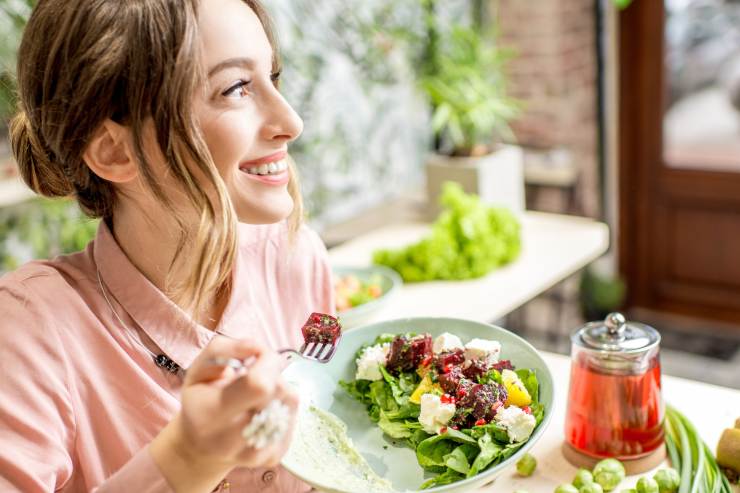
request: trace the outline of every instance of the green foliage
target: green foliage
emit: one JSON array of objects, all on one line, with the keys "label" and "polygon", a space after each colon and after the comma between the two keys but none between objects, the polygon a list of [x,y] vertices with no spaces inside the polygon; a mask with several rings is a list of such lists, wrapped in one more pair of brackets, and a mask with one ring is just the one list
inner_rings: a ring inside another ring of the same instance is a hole
[{"label": "green foliage", "polygon": [[628,7],[631,4],[633,0],[613,0],[615,5],[620,9],[624,9]]},{"label": "green foliage", "polygon": [[32,8],[36,0],[0,0],[0,127],[15,109],[15,77],[16,55],[22,32]]},{"label": "green foliage", "polygon": [[508,124],[519,112],[519,103],[506,95],[506,80],[504,74],[504,63],[510,56],[474,29],[462,26],[454,26],[441,47],[435,63],[435,71],[420,78],[419,85],[428,97],[433,109],[432,124],[433,130],[441,145],[441,150],[445,150],[454,155],[470,155],[476,146],[489,146],[494,138],[512,139],[513,135]]},{"label": "green foliage", "polygon": [[38,199],[17,207],[3,210],[0,216],[0,271],[8,271],[14,269],[24,262],[31,259],[48,259],[60,254],[70,253],[82,250],[95,235],[99,221],[85,217],[75,202],[68,200],[56,200]]},{"label": "green foliage", "polygon": [[580,285],[580,293],[582,309],[585,318],[589,320],[599,320],[604,318],[608,313],[619,310],[624,302],[626,294],[626,287],[625,283],[622,279],[610,277],[598,274],[591,268],[587,268],[582,275]]},{"label": "green foliage", "polygon": [[432,227],[432,233],[418,243],[399,250],[377,250],[373,257],[375,263],[388,266],[398,271],[405,281],[412,282],[435,280],[462,280],[484,276],[494,269],[515,259],[519,254],[521,246],[520,224],[511,212],[503,208],[493,208],[481,203],[478,196],[465,194],[461,185],[450,182],[444,185],[441,200],[444,209]]}]

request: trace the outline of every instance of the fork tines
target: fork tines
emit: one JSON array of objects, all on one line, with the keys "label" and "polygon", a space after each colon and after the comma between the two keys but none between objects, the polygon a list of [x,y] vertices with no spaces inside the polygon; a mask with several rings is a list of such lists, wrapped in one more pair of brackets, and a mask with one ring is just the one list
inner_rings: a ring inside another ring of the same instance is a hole
[{"label": "fork tines", "polygon": [[335,351],[337,346],[336,343],[319,343],[314,342],[310,343],[304,343],[299,352],[303,357],[321,362],[330,360]]}]

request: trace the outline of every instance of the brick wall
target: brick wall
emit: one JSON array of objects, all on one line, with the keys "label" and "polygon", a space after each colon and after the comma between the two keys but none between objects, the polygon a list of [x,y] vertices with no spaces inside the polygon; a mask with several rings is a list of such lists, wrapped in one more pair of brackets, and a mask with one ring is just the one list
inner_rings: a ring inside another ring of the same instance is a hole
[{"label": "brick wall", "polygon": [[599,215],[599,204],[597,146],[597,81],[595,0],[493,0],[494,12],[498,20],[502,44],[512,49],[517,56],[509,63],[510,92],[525,102],[526,109],[523,115],[513,126],[520,144],[537,148],[564,147],[569,149],[580,172],[580,181],[577,192],[578,206],[582,213],[593,216]]}]

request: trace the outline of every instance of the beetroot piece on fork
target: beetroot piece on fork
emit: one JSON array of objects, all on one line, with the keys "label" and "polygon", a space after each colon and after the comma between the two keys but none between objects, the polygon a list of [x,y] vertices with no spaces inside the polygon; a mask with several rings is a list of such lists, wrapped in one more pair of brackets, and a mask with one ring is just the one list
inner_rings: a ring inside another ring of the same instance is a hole
[{"label": "beetroot piece on fork", "polygon": [[303,337],[306,344],[316,343],[319,344],[334,344],[341,334],[341,326],[336,317],[316,312],[311,314],[302,328]]}]

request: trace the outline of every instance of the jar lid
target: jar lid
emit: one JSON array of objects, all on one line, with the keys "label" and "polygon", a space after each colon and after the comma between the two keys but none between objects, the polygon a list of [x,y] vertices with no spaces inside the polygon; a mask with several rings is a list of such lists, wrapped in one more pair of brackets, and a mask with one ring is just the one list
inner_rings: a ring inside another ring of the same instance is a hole
[{"label": "jar lid", "polygon": [[627,322],[626,318],[620,313],[615,312],[609,314],[603,322],[599,321],[588,323],[574,334],[575,342],[584,347],[601,351],[627,353],[636,353],[646,351],[660,343],[660,335],[656,329],[645,324],[633,322]]}]

